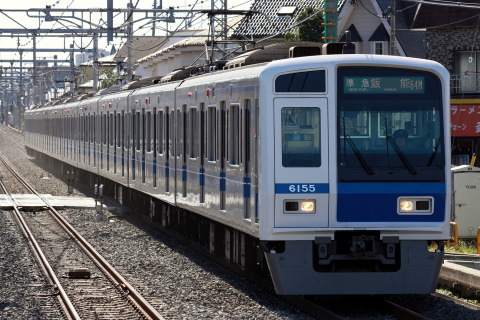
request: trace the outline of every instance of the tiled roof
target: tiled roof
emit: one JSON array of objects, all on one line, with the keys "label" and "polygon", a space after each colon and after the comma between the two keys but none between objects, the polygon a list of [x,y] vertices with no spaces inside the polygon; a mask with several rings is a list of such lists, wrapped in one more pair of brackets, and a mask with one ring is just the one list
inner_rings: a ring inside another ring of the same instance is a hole
[{"label": "tiled roof", "polygon": [[[132,37],[132,43],[131,48],[132,60],[136,61],[151,53],[156,51],[161,43],[167,38],[163,37],[156,37],[152,38],[146,37]],[[116,58],[122,57],[126,58],[128,50],[128,44],[124,43],[115,54]]]},{"label": "tiled roof", "polygon": [[[260,13],[253,14],[250,20],[250,24],[248,23],[248,19],[244,18],[240,23],[233,36],[242,38],[242,35],[248,38],[252,37],[257,38],[273,35],[278,33],[277,37],[283,37],[283,33],[289,28],[293,26],[296,22],[296,17],[307,7],[311,7],[319,9],[323,7],[323,0],[255,0],[250,9],[254,11],[259,11]],[[286,6],[296,6],[297,8],[294,13],[293,17],[289,18],[283,17],[279,17],[277,13],[279,9]]]},{"label": "tiled roof", "polygon": [[[194,37],[188,37],[172,45],[165,48],[161,48],[161,49],[146,56],[138,60],[139,64],[145,62],[168,53],[169,52],[178,48],[193,46],[204,46],[206,42],[209,38],[210,30],[198,30],[198,32],[195,32]],[[228,20],[228,24],[232,29],[228,32],[228,36],[231,36],[235,26],[238,24],[242,17],[238,16]]]},{"label": "tiled roof", "polygon": [[431,28],[474,27],[478,26],[480,11],[480,9],[470,8],[461,8],[461,2],[475,3],[479,3],[480,1],[476,0],[458,0],[458,6],[452,7],[424,4],[420,4],[416,13],[415,18],[412,24],[412,28]]}]

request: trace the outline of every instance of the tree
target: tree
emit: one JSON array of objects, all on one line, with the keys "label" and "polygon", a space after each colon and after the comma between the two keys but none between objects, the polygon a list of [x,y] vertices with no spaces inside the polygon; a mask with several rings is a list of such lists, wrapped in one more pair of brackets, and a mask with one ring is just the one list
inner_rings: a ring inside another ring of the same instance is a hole
[{"label": "tree", "polygon": [[[323,28],[322,24],[324,21],[322,12],[319,12],[312,17],[290,31],[285,33],[284,37],[285,41],[289,42],[294,41],[311,41],[318,42],[322,41],[323,32]],[[297,23],[312,15],[318,10],[312,7],[307,7],[297,16],[296,21]]]},{"label": "tree", "polygon": [[116,75],[113,70],[114,69],[110,69],[103,72],[103,78],[101,81],[100,88],[98,89],[105,89],[118,84],[118,81]]}]

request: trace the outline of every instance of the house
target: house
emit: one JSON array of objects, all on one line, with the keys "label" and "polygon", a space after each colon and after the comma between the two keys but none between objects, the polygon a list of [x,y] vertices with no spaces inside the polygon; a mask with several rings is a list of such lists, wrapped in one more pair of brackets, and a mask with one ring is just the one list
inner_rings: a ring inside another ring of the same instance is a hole
[{"label": "house", "polygon": [[[94,91],[93,87],[94,87],[93,81],[94,75],[94,70],[93,61],[89,61],[87,62],[81,63],[77,70],[81,73],[76,77],[77,89],[79,94],[89,93]],[[116,63],[114,55],[103,57],[98,59],[98,73],[99,81],[101,80],[105,71],[110,70],[116,70],[117,66],[117,61]]]},{"label": "house", "polygon": [[249,42],[251,46],[266,46],[284,41],[284,34],[295,26],[297,22],[298,15],[304,11],[307,7],[311,7],[315,9],[321,9],[323,5],[323,1],[313,0],[278,0],[274,1],[264,0],[255,0],[250,9],[254,14],[245,16],[240,22],[233,33],[232,38]]},{"label": "house", "polygon": [[[457,164],[469,164],[473,153],[479,154],[478,148],[480,141],[480,30],[480,1],[457,1],[453,6],[424,4],[419,5],[411,28],[426,29],[426,58],[439,62],[451,73],[451,123],[452,145],[452,163]],[[478,160],[475,165],[480,165]]]},{"label": "house", "polygon": [[[148,77],[161,77],[166,75],[177,69],[195,65],[203,65],[210,61],[230,59],[238,53],[235,52],[241,53],[241,47],[230,44],[233,48],[231,55],[225,53],[218,50],[214,50],[206,44],[210,39],[210,30],[185,30],[176,33],[176,36],[181,36],[180,41],[176,42],[169,46],[164,46],[157,51],[138,60],[138,65],[135,71],[135,76]],[[227,37],[231,37],[234,29],[242,19],[242,16],[236,16],[228,20],[229,31],[227,33]]]},{"label": "house", "polygon": [[[341,2],[339,6],[338,27],[338,41],[343,42],[346,40],[345,35],[345,30],[351,30],[352,40],[355,44],[356,49],[356,53],[375,54],[390,54],[410,57],[425,58],[425,31],[421,30],[411,30],[410,27],[415,13],[416,5],[411,2],[399,0],[358,0],[346,1]],[[395,34],[395,41],[391,41],[391,33]],[[396,19],[393,20],[393,11]]]},{"label": "house", "polygon": [[[333,25],[334,37],[325,37],[324,42],[346,42],[345,31],[349,30],[351,34],[351,39],[355,46],[356,53],[390,54],[390,36],[392,29],[390,22],[390,12],[391,0],[340,0],[336,1],[318,0],[256,0],[253,4],[251,10],[260,12],[244,18],[234,33],[237,39],[251,39],[253,44],[263,46],[284,41],[284,34],[296,25],[298,16],[306,7],[312,7],[326,13],[324,23]],[[415,13],[415,7],[411,7],[413,2],[395,0],[395,25],[394,32],[396,36],[393,43],[396,55],[425,58],[425,32],[409,29]],[[333,17],[328,15],[332,7],[337,9]],[[281,13],[290,11],[290,15]],[[326,27],[319,26],[327,31]]]}]

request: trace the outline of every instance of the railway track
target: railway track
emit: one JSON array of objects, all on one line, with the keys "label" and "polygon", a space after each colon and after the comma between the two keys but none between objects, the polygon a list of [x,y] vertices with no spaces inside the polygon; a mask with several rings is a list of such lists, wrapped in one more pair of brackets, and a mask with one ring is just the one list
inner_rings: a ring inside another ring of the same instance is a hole
[{"label": "railway track", "polygon": [[[354,319],[360,317],[364,319],[428,319],[424,316],[418,316],[408,311],[407,315],[397,315],[401,312],[406,312],[401,308],[404,311],[397,311],[395,306],[390,309],[387,302],[383,302],[379,299],[372,300],[371,298],[363,299],[362,303],[366,305],[373,305],[367,313],[376,314],[372,316],[365,315],[362,309],[357,303],[351,303],[359,297],[352,296],[339,299],[342,306],[338,309],[333,308],[327,303],[321,304],[306,300],[305,304],[310,305],[307,307],[301,307],[302,310],[305,310],[319,319]],[[40,212],[33,214],[22,214],[34,220],[41,230],[47,222],[43,222],[43,216],[47,212]],[[91,280],[94,281],[97,274],[93,268],[81,263],[76,264],[80,272],[82,268],[90,270],[91,276]],[[90,299],[90,302],[98,302],[105,297],[100,294],[92,293],[87,295],[86,300]],[[73,279],[65,278],[70,281],[82,283],[83,287],[88,287],[88,279]],[[92,314],[100,319],[103,314],[98,309]],[[64,280],[65,273],[70,268],[64,268],[63,272],[64,276],[60,277],[60,281]],[[163,309],[175,309],[171,305]],[[300,298],[294,298],[288,301],[301,300]],[[155,298],[158,294],[151,293]],[[77,228],[82,227],[74,223]],[[433,317],[430,319],[439,319],[441,318]],[[147,224],[152,225],[151,220]],[[119,293],[123,295],[123,289]],[[150,302],[153,297],[149,297]],[[57,240],[48,240],[51,242]],[[157,306],[158,310],[162,309]],[[70,220],[70,216],[66,216]],[[187,240],[186,243],[191,242]],[[147,288],[150,292],[152,290]],[[300,303],[295,305],[302,305]],[[161,311],[163,315],[164,310]]]},{"label": "railway track", "polygon": [[[140,318],[151,319],[164,319],[161,315],[93,248],[53,207],[46,203],[44,207],[49,210],[23,216],[18,207],[14,206],[15,217],[19,224],[22,231],[34,249],[42,268],[48,276],[52,285],[58,293],[60,302],[68,319],[97,318],[134,319]],[[3,156],[0,156],[1,161],[11,174],[15,176],[28,192],[38,195],[33,189],[14,169]],[[7,187],[2,182],[2,187],[5,193],[8,193]],[[53,261],[52,265],[49,261]]]}]

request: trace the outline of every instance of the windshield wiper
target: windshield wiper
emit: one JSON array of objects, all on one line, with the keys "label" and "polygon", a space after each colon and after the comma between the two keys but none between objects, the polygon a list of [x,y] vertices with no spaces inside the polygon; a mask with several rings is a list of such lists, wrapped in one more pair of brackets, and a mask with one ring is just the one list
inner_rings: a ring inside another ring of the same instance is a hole
[{"label": "windshield wiper", "polygon": [[368,175],[373,175],[374,173],[373,171],[367,163],[364,158],[362,154],[349,135],[345,135],[344,138],[348,143],[358,160]]},{"label": "windshield wiper", "polygon": [[438,140],[431,155],[427,164],[427,166],[431,166],[436,155],[438,151],[438,149],[440,145],[440,140]]},{"label": "windshield wiper", "polygon": [[404,165],[412,175],[417,174],[417,173],[406,157],[404,153],[391,136],[387,136],[387,140],[392,146],[394,150]]}]

